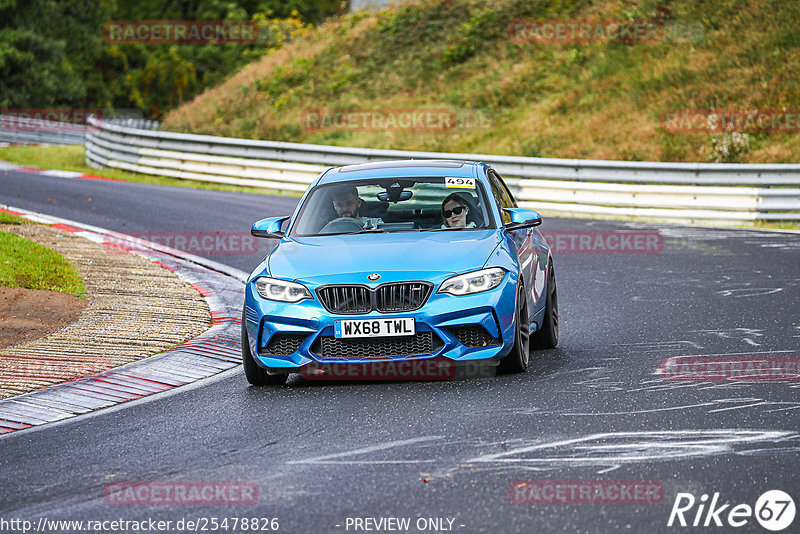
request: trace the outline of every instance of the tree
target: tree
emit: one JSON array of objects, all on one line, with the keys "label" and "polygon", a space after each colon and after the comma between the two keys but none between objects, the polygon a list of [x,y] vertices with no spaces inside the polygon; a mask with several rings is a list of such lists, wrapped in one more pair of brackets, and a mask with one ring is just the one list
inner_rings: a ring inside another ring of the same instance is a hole
[{"label": "tree", "polygon": [[16,0],[0,0],[0,18],[3,22],[0,28],[0,108],[38,108],[58,105],[65,101],[80,100],[86,94],[86,86],[70,62],[65,41],[52,35],[52,21],[59,19],[59,5],[53,0],[27,0],[23,3]]},{"label": "tree", "polygon": [[0,0],[0,108],[31,108],[52,107],[138,109],[147,117],[157,117],[225,78],[269,49],[269,43],[212,45],[117,44],[106,42],[103,37],[103,25],[110,21],[185,20],[260,20],[278,18],[299,17],[303,23],[316,22],[345,10],[348,3],[341,0],[140,0],[133,2],[114,0]]}]

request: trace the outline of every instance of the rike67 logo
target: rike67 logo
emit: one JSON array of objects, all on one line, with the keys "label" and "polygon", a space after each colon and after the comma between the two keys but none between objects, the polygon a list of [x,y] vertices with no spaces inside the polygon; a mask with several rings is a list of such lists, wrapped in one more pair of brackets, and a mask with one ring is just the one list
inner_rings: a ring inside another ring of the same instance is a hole
[{"label": "rike67 logo", "polygon": [[780,490],[771,490],[764,493],[757,499],[754,507],[743,503],[734,505],[725,500],[721,500],[719,491],[714,493],[709,503],[709,494],[703,494],[698,501],[692,493],[678,493],[672,507],[667,526],[696,527],[722,526],[741,527],[749,524],[753,518],[764,528],[771,531],[782,531],[791,525],[795,517],[796,509],[794,501],[791,496]]}]

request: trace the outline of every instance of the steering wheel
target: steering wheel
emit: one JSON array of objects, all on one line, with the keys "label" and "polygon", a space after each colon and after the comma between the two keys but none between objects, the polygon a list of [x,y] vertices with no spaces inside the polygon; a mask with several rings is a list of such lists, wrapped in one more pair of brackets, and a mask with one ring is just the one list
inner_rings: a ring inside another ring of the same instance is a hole
[{"label": "steering wheel", "polygon": [[363,223],[356,218],[346,217],[340,217],[335,219],[334,219],[325,225],[320,231],[320,233],[340,233],[360,231],[364,229]]}]

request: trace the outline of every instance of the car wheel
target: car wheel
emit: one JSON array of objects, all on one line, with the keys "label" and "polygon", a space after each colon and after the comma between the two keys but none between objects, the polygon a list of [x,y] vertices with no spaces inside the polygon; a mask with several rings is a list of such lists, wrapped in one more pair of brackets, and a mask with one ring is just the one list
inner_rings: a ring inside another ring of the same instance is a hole
[{"label": "car wheel", "polygon": [[257,364],[249,349],[248,335],[245,322],[245,315],[243,310],[242,319],[242,333],[241,338],[243,366],[246,377],[249,383],[255,386],[274,385],[283,385],[287,379],[287,374],[270,375],[266,371]]},{"label": "car wheel", "polygon": [[529,363],[529,326],[527,308],[527,303],[522,282],[520,281],[518,287],[516,300],[515,327],[515,342],[510,353],[500,361],[499,371],[503,373],[521,373],[526,371]]},{"label": "car wheel", "polygon": [[546,308],[543,320],[543,325],[538,331],[531,335],[531,346],[536,349],[549,349],[557,346],[559,335],[559,325],[557,288],[555,271],[551,260],[548,267],[548,278],[546,304]]}]

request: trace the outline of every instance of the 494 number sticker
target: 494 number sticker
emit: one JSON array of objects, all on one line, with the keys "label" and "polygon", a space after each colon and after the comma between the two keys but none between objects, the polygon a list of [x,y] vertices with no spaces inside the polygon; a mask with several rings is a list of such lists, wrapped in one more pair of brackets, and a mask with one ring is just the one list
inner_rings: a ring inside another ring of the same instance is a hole
[{"label": "494 number sticker", "polygon": [[445,183],[446,187],[465,188],[475,189],[475,178],[453,177],[445,177]]}]

